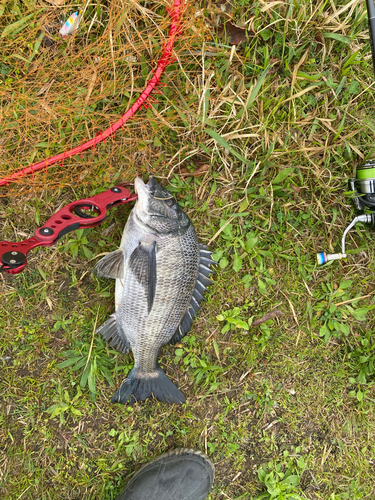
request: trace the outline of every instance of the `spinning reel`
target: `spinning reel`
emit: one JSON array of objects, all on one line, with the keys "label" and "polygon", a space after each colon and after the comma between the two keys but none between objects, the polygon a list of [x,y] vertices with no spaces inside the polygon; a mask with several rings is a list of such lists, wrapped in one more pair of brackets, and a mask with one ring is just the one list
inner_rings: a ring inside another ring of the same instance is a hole
[{"label": "spinning reel", "polygon": [[[360,222],[370,224],[371,228],[375,229],[375,160],[370,160],[356,169],[356,178],[349,179],[349,188],[354,194],[353,200],[355,207],[358,211],[366,212],[357,216],[344,231],[341,242],[341,253],[327,254],[323,252],[317,253],[317,258],[318,266],[332,260],[339,260],[347,257],[345,250],[345,238],[350,229]],[[375,73],[375,5],[374,0],[366,0],[367,7],[370,41],[372,56],[372,60]]]},{"label": "spinning reel", "polygon": [[342,237],[341,244],[342,249],[340,253],[327,254],[323,252],[317,253],[317,258],[318,266],[332,260],[339,260],[347,257],[345,250],[345,238],[350,229],[358,223],[366,223],[371,225],[371,228],[375,229],[375,161],[370,160],[356,169],[356,178],[351,178],[349,181],[349,189],[354,193],[353,202],[357,210],[367,212],[357,216],[354,219],[345,230]]}]

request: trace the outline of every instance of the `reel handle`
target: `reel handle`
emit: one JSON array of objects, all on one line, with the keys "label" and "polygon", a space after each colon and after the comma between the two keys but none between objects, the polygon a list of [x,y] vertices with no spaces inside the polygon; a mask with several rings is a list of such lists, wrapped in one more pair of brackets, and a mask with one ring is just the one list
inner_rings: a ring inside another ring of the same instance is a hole
[{"label": "reel handle", "polygon": [[324,252],[318,252],[316,256],[318,265],[322,265],[329,261],[336,260],[340,260],[344,258],[348,255],[340,253],[328,254]]},{"label": "reel handle", "polygon": [[340,260],[347,257],[345,250],[345,240],[346,236],[350,229],[360,222],[370,224],[374,227],[375,219],[375,213],[370,214],[366,214],[360,215],[354,218],[354,219],[345,230],[342,237],[342,252],[340,253],[327,254],[323,252],[317,253],[317,262],[319,266],[324,264],[329,261],[336,260]]}]

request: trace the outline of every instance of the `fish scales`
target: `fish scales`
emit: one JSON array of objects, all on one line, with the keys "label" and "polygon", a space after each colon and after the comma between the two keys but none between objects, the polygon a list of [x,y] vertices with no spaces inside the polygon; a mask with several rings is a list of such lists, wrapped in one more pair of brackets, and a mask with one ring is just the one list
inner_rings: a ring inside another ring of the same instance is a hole
[{"label": "fish scales", "polygon": [[153,307],[148,315],[147,310],[147,299],[145,290],[128,266],[129,258],[125,264],[125,270],[124,279],[116,281],[116,294],[118,298],[117,318],[120,323],[125,325],[123,330],[132,348],[135,360],[135,366],[142,372],[152,372],[157,366],[157,358],[160,348],[168,342],[176,330],[189,305],[198,274],[199,264],[199,250],[198,243],[193,226],[191,224],[185,234],[176,238],[157,238],[156,266],[157,270],[157,282]]},{"label": "fish scales", "polygon": [[147,185],[140,179],[136,178],[135,187],[138,193],[138,200],[127,221],[119,249],[103,258],[97,265],[96,270],[99,275],[116,279],[115,303],[116,308],[115,313],[97,330],[112,346],[116,346],[123,352],[128,352],[130,346],[134,356],[134,367],[111,401],[125,403],[131,397],[131,401],[144,399],[153,396],[162,401],[180,403],[186,401],[183,395],[160,368],[158,364],[158,355],[161,347],[169,342],[176,343],[189,331],[192,320],[199,307],[202,293],[211,282],[208,277],[212,271],[206,265],[214,262],[209,259],[211,254],[206,247],[199,245],[194,228],[187,216],[181,209],[171,194],[151,177]]}]

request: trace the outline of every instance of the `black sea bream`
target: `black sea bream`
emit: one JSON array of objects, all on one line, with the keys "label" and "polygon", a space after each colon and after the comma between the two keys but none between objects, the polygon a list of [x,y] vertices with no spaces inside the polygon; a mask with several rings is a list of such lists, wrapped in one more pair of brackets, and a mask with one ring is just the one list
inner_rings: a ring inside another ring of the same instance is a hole
[{"label": "black sea bream", "polygon": [[170,403],[185,403],[185,397],[170,380],[158,364],[159,348],[168,343],[175,344],[189,331],[206,287],[210,284],[209,276],[213,271],[209,268],[212,263],[210,251],[198,242],[194,228],[187,216],[170,193],[152,177],[146,185],[139,177],[135,181],[135,189],[139,197],[126,224],[119,249],[100,260],[96,267],[97,275],[116,279],[115,302],[115,313],[97,330],[111,345],[124,353],[128,353],[130,347],[133,353],[135,362],[133,369],[112,398],[112,402],[125,404],[132,395],[132,402],[153,396],[159,400]]}]

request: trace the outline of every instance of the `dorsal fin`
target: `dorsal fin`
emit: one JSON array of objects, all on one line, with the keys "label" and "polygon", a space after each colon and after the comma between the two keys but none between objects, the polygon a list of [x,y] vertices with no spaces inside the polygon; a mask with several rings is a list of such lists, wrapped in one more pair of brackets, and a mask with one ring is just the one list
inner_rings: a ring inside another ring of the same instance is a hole
[{"label": "dorsal fin", "polygon": [[200,307],[200,302],[204,300],[203,295],[209,285],[214,283],[208,277],[215,272],[209,267],[212,263],[217,264],[211,258],[212,251],[211,253],[204,244],[199,244],[200,250],[200,254],[199,273],[188,309],[185,314],[176,331],[169,343],[173,345],[180,341],[190,330],[193,319]]}]

